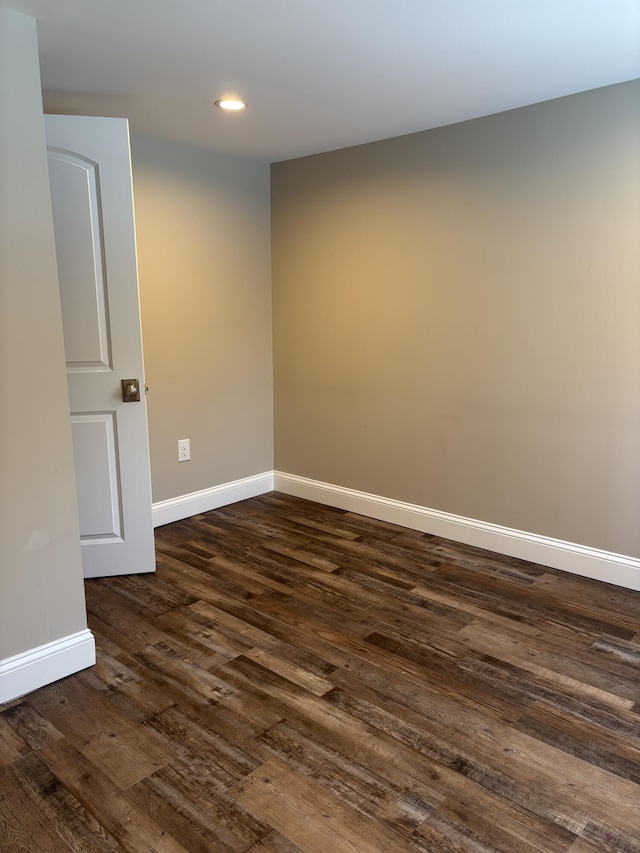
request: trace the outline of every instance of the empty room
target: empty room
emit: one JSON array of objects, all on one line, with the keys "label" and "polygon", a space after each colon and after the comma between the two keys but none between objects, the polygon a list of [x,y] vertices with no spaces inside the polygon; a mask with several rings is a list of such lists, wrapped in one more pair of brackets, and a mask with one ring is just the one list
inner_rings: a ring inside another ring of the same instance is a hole
[{"label": "empty room", "polygon": [[13,0],[0,4],[0,752],[0,851],[158,853],[535,853],[640,853],[640,0],[267,0],[110,0]]}]

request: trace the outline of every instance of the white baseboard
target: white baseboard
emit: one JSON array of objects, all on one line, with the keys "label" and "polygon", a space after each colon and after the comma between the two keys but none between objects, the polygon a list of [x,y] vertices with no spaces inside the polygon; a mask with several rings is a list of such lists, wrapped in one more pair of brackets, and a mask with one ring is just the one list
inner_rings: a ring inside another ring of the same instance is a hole
[{"label": "white baseboard", "polygon": [[259,474],[155,503],[153,505],[153,526],[157,527],[259,495],[274,490],[274,475],[273,470]]},{"label": "white baseboard", "polygon": [[0,704],[10,701],[48,684],[95,664],[95,640],[90,630],[86,629],[0,661]]},{"label": "white baseboard", "polygon": [[640,591],[640,563],[639,559],[455,515],[293,475],[275,471],[274,476],[275,490],[285,493],[463,543],[631,589]]}]

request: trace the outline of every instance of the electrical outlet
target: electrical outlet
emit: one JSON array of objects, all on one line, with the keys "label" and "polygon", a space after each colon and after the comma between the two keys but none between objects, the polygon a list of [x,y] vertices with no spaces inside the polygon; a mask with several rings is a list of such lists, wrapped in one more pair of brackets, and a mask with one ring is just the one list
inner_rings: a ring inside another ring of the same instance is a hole
[{"label": "electrical outlet", "polygon": [[178,441],[178,462],[190,461],[190,439],[182,439]]}]

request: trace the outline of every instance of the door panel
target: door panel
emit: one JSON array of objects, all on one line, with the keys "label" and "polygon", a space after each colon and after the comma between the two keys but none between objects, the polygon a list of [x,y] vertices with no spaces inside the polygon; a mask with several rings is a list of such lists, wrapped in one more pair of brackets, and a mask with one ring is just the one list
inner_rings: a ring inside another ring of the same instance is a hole
[{"label": "door panel", "polygon": [[82,541],[113,540],[122,540],[122,513],[121,490],[116,454],[115,413],[71,414],[72,435],[76,473],[76,480],[79,503],[80,532]]},{"label": "door panel", "polygon": [[139,402],[122,402],[121,379],[137,378],[144,389],[128,125],[124,119],[45,115],[51,190],[65,345],[84,572],[85,577],[155,571],[146,405],[144,394]]},{"label": "door panel", "polygon": [[111,357],[109,344],[106,281],[100,205],[100,192],[98,171],[95,164],[64,151],[49,148],[49,176],[53,207],[56,213],[54,222],[67,368],[71,370],[107,370],[111,368]]}]

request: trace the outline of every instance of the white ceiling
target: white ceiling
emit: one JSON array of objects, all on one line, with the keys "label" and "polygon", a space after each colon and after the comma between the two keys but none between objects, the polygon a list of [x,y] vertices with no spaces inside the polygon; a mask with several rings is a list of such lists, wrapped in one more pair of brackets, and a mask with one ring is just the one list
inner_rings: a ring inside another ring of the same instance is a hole
[{"label": "white ceiling", "polygon": [[[640,0],[4,0],[5,4],[37,18],[46,111],[128,116],[133,131],[153,134],[242,156],[275,161],[412,132],[640,77]],[[250,104],[244,114],[225,114],[213,107],[215,99],[233,91]]]}]

